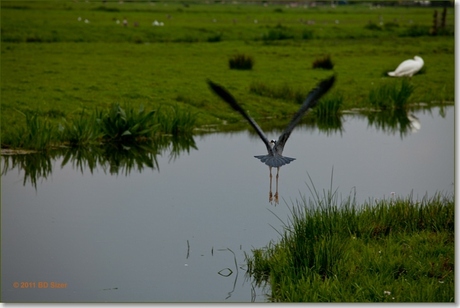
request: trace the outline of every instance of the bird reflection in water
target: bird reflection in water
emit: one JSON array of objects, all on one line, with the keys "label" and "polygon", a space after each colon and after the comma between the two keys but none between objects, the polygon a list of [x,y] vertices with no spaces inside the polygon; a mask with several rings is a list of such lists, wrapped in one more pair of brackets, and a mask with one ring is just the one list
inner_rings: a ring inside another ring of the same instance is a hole
[{"label": "bird reflection in water", "polygon": [[[303,116],[308,110],[316,105],[318,100],[331,88],[335,81],[335,76],[333,76],[320,82],[307,96],[300,108],[293,117],[288,125],[279,137],[277,141],[273,140],[269,141],[260,127],[244,110],[237,102],[235,98],[224,88],[208,80],[208,84],[215,93],[231,106],[234,110],[239,112],[249,123],[254,129],[266,146],[268,154],[254,156],[269,167],[270,175],[270,184],[269,201],[278,204],[279,200],[278,195],[278,188],[279,168],[284,165],[292,162],[296,158],[287,157],[282,155],[284,146],[293,130],[300,121]],[[276,182],[276,191],[273,199],[272,188],[272,168],[277,167]]]}]

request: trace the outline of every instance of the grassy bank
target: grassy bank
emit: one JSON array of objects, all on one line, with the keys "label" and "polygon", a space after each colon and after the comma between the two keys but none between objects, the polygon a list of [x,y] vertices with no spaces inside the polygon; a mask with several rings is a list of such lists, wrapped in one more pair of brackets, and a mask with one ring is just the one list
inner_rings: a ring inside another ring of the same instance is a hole
[{"label": "grassy bank", "polygon": [[25,149],[35,151],[45,151],[61,147],[78,147],[95,145],[106,143],[120,146],[129,146],[141,143],[154,143],[166,135],[178,138],[191,136],[195,125],[196,116],[188,111],[180,108],[176,105],[162,106],[157,110],[146,111],[142,105],[138,110],[128,105],[113,104],[108,109],[80,110],[76,113],[76,117],[71,120],[61,119],[58,125],[55,125],[45,117],[41,117],[39,112],[35,111],[23,113],[16,111],[24,117],[25,127],[21,127],[4,138],[2,143],[13,149]]},{"label": "grassy bank", "polygon": [[454,302],[454,197],[438,195],[428,199],[416,201],[409,197],[405,199],[396,198],[358,205],[351,198],[340,202],[335,194],[330,191],[321,195],[312,188],[313,199],[300,201],[293,207],[289,221],[285,222],[279,242],[269,244],[266,248],[252,250],[251,255],[247,255],[248,273],[257,284],[269,286],[268,300],[278,302]]},{"label": "grassy bank", "polygon": [[[342,110],[370,107],[370,93],[389,83],[401,82],[385,76],[386,71],[394,70],[401,61],[419,54],[425,61],[424,71],[409,80],[414,92],[407,100],[407,104],[454,102],[454,38],[453,34],[454,15],[452,7],[447,10],[446,32],[435,36],[430,34],[434,8],[383,7],[374,9],[366,5],[322,6],[314,8],[233,4],[217,4],[125,2],[123,5],[109,1],[105,6],[100,2],[15,1],[2,1],[1,133],[3,146],[8,137],[26,125],[22,113],[35,112],[57,127],[63,118],[70,123],[78,117],[78,110],[104,109],[115,103],[145,106],[145,110],[155,110],[164,104],[175,104],[197,114],[196,127],[220,125],[224,122],[237,126],[242,120],[210,92],[206,84],[207,78],[226,86],[263,127],[263,119],[269,117],[287,119],[298,109],[297,94],[308,92],[318,81],[336,73],[337,81],[330,95],[343,99]],[[253,58],[253,68],[245,70],[230,69],[229,60],[238,53]],[[256,84],[263,88],[289,89],[295,95],[276,97],[269,93],[260,95],[251,88]],[[312,63],[328,55],[334,64],[333,70],[314,69]],[[153,26],[154,21],[163,22],[165,26]],[[122,23],[125,18],[129,21],[126,27]]]}]

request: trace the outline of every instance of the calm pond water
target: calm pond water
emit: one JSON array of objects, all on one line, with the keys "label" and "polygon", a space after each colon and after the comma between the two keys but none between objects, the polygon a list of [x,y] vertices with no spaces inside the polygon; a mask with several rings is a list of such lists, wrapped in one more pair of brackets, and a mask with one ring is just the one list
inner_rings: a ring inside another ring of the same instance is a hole
[{"label": "calm pond water", "polygon": [[[157,158],[158,166],[112,172],[106,167],[95,164],[91,172],[87,164],[80,168],[62,156],[50,159],[47,176],[36,175],[36,187],[22,168],[11,166],[11,158],[2,157],[2,302],[237,302],[266,301],[264,290],[255,287],[245,275],[245,254],[279,239],[282,224],[289,216],[289,208],[303,196],[312,197],[306,185],[310,176],[316,189],[322,192],[332,186],[344,198],[355,191],[358,202],[391,197],[392,193],[402,197],[412,196],[419,199],[426,195],[454,192],[454,107],[415,112],[420,126],[418,131],[399,134],[357,115],[344,116],[341,131],[324,132],[308,126],[299,126],[293,133],[284,150],[285,155],[297,158],[294,162],[281,168],[279,179],[279,205],[269,202],[269,169],[252,156],[265,153],[265,147],[258,137],[247,132],[211,134],[195,138],[196,148],[172,158],[167,151]],[[268,137],[277,137],[279,132],[274,131]]]}]

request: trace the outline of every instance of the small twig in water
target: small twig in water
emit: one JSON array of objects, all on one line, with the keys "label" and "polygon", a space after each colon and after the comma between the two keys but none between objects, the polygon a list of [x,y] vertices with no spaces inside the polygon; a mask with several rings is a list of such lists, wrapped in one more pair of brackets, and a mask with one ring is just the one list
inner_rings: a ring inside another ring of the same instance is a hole
[{"label": "small twig in water", "polygon": [[190,248],[189,240],[187,240],[187,254],[186,259],[188,259],[189,258]]}]

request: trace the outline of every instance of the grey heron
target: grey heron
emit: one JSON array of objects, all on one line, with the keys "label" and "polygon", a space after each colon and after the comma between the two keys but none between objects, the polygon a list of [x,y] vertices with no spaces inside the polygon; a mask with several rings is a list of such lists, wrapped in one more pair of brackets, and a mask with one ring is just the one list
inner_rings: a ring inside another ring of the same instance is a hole
[{"label": "grey heron", "polygon": [[266,146],[268,154],[266,155],[255,155],[259,160],[269,166],[270,176],[270,180],[272,179],[272,175],[271,171],[273,167],[277,167],[277,173],[276,178],[278,179],[280,167],[296,159],[282,155],[283,150],[286,143],[296,125],[298,124],[303,116],[308,110],[316,105],[318,100],[331,88],[335,81],[335,75],[329,78],[322,81],[309,93],[299,109],[295,114],[287,126],[279,137],[277,141],[273,140],[269,141],[269,140],[254,119],[250,117],[231,94],[221,86],[209,80],[208,83],[211,89],[220,97],[231,106],[234,110],[239,112],[249,123],[254,129]]}]

